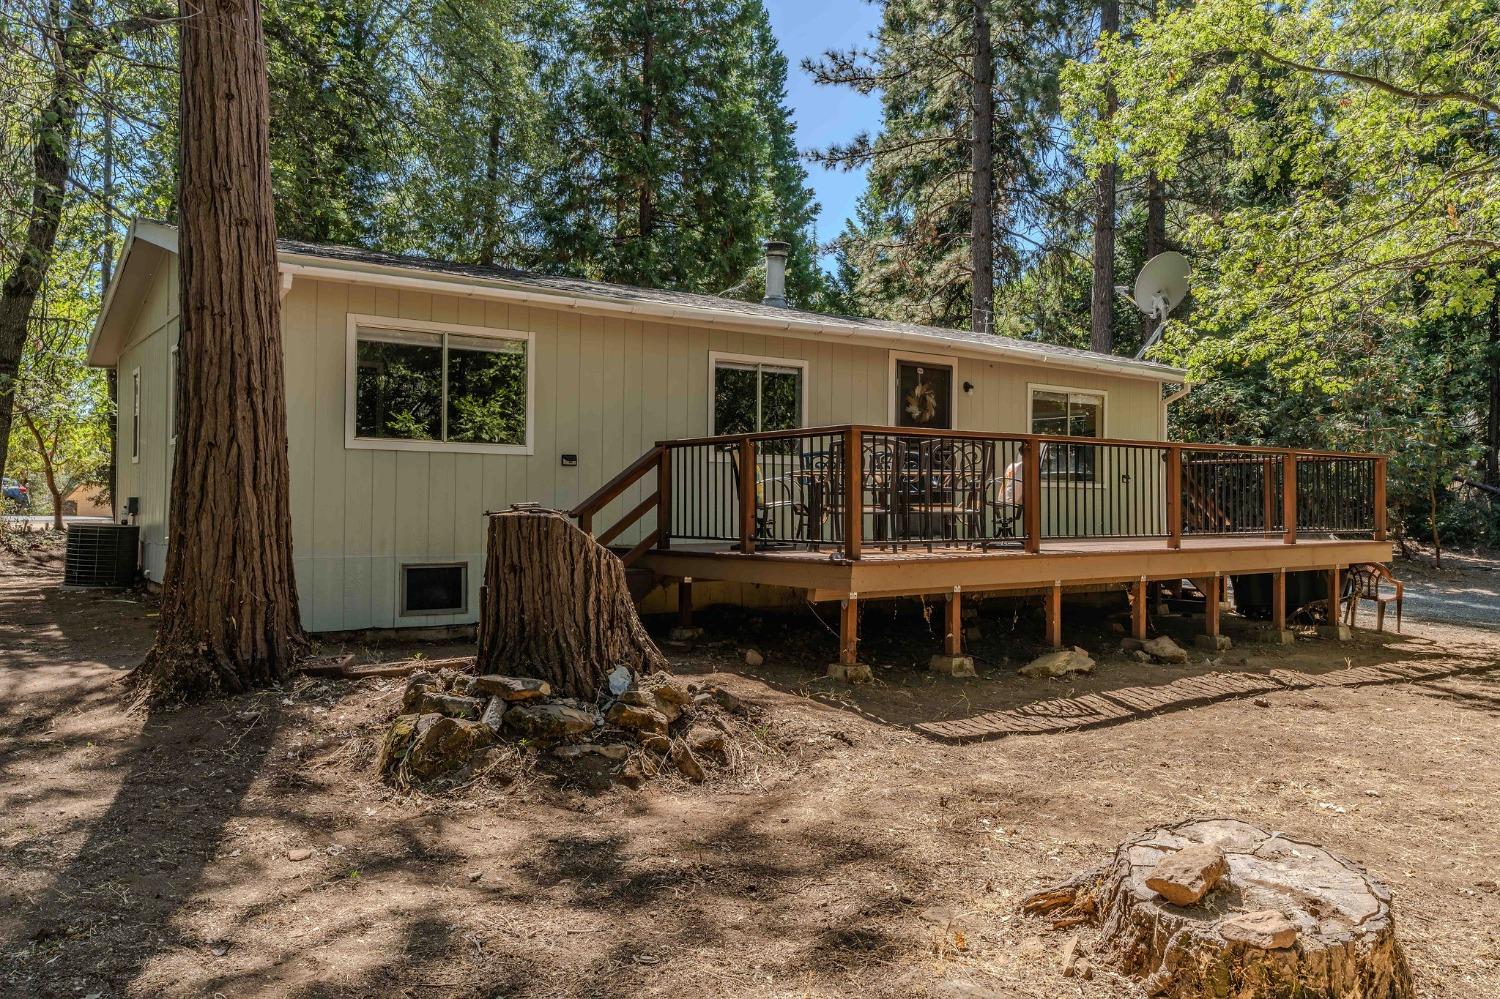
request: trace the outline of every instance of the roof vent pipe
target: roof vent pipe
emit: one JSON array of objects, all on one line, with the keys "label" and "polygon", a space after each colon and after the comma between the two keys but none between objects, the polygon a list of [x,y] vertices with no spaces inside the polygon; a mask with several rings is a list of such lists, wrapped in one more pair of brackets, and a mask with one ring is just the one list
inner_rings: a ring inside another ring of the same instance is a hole
[{"label": "roof vent pipe", "polygon": [[765,243],[766,269],[765,294],[762,304],[784,308],[787,304],[785,294],[785,267],[790,248],[790,243],[772,240]]}]

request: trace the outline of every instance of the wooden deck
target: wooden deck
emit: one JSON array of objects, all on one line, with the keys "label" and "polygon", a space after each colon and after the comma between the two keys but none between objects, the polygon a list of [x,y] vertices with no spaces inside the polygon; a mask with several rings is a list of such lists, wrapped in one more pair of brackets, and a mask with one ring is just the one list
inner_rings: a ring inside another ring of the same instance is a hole
[{"label": "wooden deck", "polygon": [[1180,548],[1168,548],[1163,539],[1083,539],[1044,541],[1039,552],[1029,553],[1016,548],[978,549],[966,546],[916,545],[895,550],[867,548],[858,561],[844,558],[842,552],[786,547],[744,553],[727,544],[674,543],[670,549],[653,549],[642,554],[636,564],[662,576],[774,585],[802,590],[813,601],[842,600],[853,594],[866,599],[958,591],[970,593],[1003,592],[1055,586],[1074,587],[1104,583],[1132,583],[1286,571],[1325,570],[1362,562],[1389,562],[1393,552],[1387,541],[1302,539],[1288,546],[1281,538],[1227,536],[1183,539]]},{"label": "wooden deck", "polygon": [[[571,512],[605,546],[635,530],[640,539],[620,555],[625,564],[677,583],[684,626],[691,621],[693,580],[760,584],[801,591],[809,600],[840,602],[840,654],[830,673],[854,680],[870,674],[856,659],[860,600],[938,594],[946,599],[943,651],[932,668],[972,676],[972,663],[962,655],[961,602],[965,594],[1032,593],[1043,595],[1049,644],[1061,646],[1064,591],[1118,586],[1129,592],[1134,637],[1146,638],[1152,584],[1191,581],[1205,595],[1204,632],[1217,648],[1223,577],[1269,574],[1272,628],[1286,631],[1288,572],[1327,572],[1327,594],[1341,594],[1341,572],[1352,564],[1389,562],[1384,456],[1257,447],[1118,440],[851,425],[660,442]],[[638,483],[655,489],[598,532],[594,520]]]}]

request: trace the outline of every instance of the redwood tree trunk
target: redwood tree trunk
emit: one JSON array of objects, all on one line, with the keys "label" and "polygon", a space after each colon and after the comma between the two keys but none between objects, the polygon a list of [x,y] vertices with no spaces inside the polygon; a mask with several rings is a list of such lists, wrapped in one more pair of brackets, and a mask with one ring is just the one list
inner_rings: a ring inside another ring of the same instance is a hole
[{"label": "redwood tree trunk", "polygon": [[1492,265],[1490,271],[1492,283],[1492,297],[1488,311],[1488,338],[1486,368],[1488,401],[1484,453],[1485,482],[1492,485],[1500,485],[1500,265]]},{"label": "redwood tree trunk", "polygon": [[972,26],[974,45],[972,96],[971,163],[972,182],[971,203],[971,252],[972,280],[971,329],[976,332],[994,333],[993,301],[994,291],[993,245],[994,192],[993,173],[993,126],[994,110],[992,45],[987,7],[989,0],[973,0]]},{"label": "redwood tree trunk", "polygon": [[178,446],[172,481],[170,539],[157,644],[134,675],[160,700],[243,690],[285,679],[305,646],[292,568],[286,417],[273,206],[268,151],[268,94],[260,9],[257,0],[182,0],[180,38],[181,171],[179,406]]},{"label": "redwood tree trunk", "polygon": [[[1116,169],[1113,162],[1107,162],[1100,167],[1096,182],[1096,197],[1093,248],[1093,274],[1091,300],[1091,349],[1108,354],[1113,348],[1116,221]],[[1100,0],[1100,33],[1118,33],[1120,12],[1119,0]],[[1106,89],[1106,105],[1102,112],[1106,120],[1113,118],[1117,104],[1115,90],[1110,84]]]}]

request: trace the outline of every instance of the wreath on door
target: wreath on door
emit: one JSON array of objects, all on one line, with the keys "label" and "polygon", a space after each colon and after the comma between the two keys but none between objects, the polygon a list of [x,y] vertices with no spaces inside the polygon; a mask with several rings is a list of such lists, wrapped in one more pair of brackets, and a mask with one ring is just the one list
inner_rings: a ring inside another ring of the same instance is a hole
[{"label": "wreath on door", "polygon": [[905,398],[905,411],[915,423],[923,424],[931,421],[937,413],[938,401],[936,392],[923,378],[923,369],[918,368],[916,372],[917,379],[912,391]]}]

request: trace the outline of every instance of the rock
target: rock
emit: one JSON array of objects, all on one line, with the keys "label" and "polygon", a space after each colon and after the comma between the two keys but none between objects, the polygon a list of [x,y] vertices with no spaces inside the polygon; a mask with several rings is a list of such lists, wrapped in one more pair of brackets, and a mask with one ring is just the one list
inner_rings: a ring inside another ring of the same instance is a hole
[{"label": "rock", "polygon": [[633,704],[622,699],[611,707],[606,717],[608,721],[621,727],[649,733],[664,734],[668,726],[668,720],[661,712],[650,706]]},{"label": "rock", "polygon": [[694,725],[689,730],[686,737],[687,746],[695,753],[709,754],[717,756],[722,755],[725,747],[725,735],[717,729],[706,725]]},{"label": "rock", "polygon": [[1122,651],[1135,651],[1143,649],[1146,643],[1142,640],[1132,637],[1127,637],[1122,640],[1121,645]]},{"label": "rock", "polygon": [[656,674],[644,683],[643,688],[650,691],[659,701],[683,706],[689,704],[692,699],[692,694],[686,687],[672,681],[663,674]]},{"label": "rock", "polygon": [[617,697],[630,689],[634,682],[634,676],[627,666],[621,665],[616,667],[609,674],[607,680],[610,694]]},{"label": "rock", "polygon": [[1093,673],[1096,664],[1082,648],[1075,647],[1044,654],[1018,670],[1021,675],[1028,677],[1057,677],[1080,673]]},{"label": "rock", "polygon": [[681,643],[686,643],[695,641],[703,636],[703,629],[696,627],[683,627],[679,626],[671,629],[668,636],[670,641]]},{"label": "rock", "polygon": [[423,698],[430,694],[443,694],[443,683],[436,674],[424,671],[412,674],[408,679],[403,690],[402,709],[404,713],[419,713],[416,708]]},{"label": "rock", "polygon": [[1188,662],[1188,654],[1168,636],[1161,635],[1143,644],[1142,649],[1156,661],[1161,663],[1184,664]]},{"label": "rock", "polygon": [[421,716],[413,713],[399,715],[392,723],[383,740],[377,758],[377,772],[383,775],[393,772],[405,758]]},{"label": "rock", "polygon": [[743,659],[746,665],[752,667],[758,667],[764,664],[764,657],[760,652],[754,649],[746,649],[743,654]]},{"label": "rock", "polygon": [[476,721],[463,720],[441,715],[423,715],[418,722],[410,749],[403,766],[412,776],[422,779],[433,777],[453,769],[466,762],[475,750],[489,744],[495,737],[488,727]]},{"label": "rock", "polygon": [[296,848],[288,850],[288,860],[292,862],[299,862],[307,860],[312,856],[312,850],[307,848]]},{"label": "rock", "polygon": [[555,741],[587,733],[595,727],[594,716],[580,709],[557,703],[523,703],[510,706],[504,716],[504,726],[524,737],[548,741]]},{"label": "rock", "polygon": [[1158,862],[1151,876],[1146,879],[1146,886],[1170,902],[1180,906],[1194,905],[1205,897],[1228,872],[1228,864],[1223,850],[1213,843],[1190,844]]},{"label": "rock", "polygon": [[1282,949],[1293,946],[1298,938],[1298,927],[1283,914],[1274,910],[1264,910],[1236,915],[1225,919],[1219,924],[1219,931],[1225,940],[1244,944],[1264,950]]},{"label": "rock", "polygon": [[1135,649],[1131,654],[1131,658],[1138,663],[1147,664],[1155,662],[1149,654],[1140,649]]},{"label": "rock", "polygon": [[1110,627],[1111,632],[1115,634],[1125,634],[1127,630],[1124,624],[1117,622],[1111,622]]},{"label": "rock", "polygon": [[620,783],[632,789],[639,789],[647,780],[646,774],[636,761],[631,760],[623,767],[617,778]]},{"label": "rock", "polygon": [[1271,706],[1271,702],[1267,699],[1258,697],[1252,701],[1253,705],[1259,708],[1268,708]]},{"label": "rock", "polygon": [[930,658],[928,666],[929,671],[957,678],[972,678],[977,676],[973,658],[969,656],[950,656],[942,654],[935,654]]},{"label": "rock", "polygon": [[474,678],[471,688],[472,692],[498,696],[509,702],[518,702],[534,700],[551,695],[550,684],[541,679],[526,677],[516,677],[493,674],[486,674]]},{"label": "rock", "polygon": [[485,708],[485,700],[463,696],[426,691],[420,693],[413,704],[405,705],[403,710],[421,714],[438,713],[449,717],[472,720],[478,719]]},{"label": "rock", "polygon": [[672,744],[670,755],[672,761],[683,775],[692,783],[702,783],[706,778],[706,774],[701,765],[689,748],[683,742],[677,742]]},{"label": "rock", "polygon": [[507,709],[507,704],[503,698],[497,697],[491,697],[480,717],[480,722],[488,727],[498,735],[502,728],[504,715]]},{"label": "rock", "polygon": [[641,733],[640,742],[643,748],[657,755],[666,755],[672,747],[672,741],[664,735],[649,733]]},{"label": "rock", "polygon": [[1074,970],[1076,978],[1087,981],[1092,980],[1094,974],[1091,962],[1085,957],[1079,957],[1075,965]]},{"label": "rock", "polygon": [[557,746],[551,751],[553,756],[566,761],[575,761],[587,758],[592,758],[616,762],[621,762],[628,756],[629,748],[621,744],[604,744],[583,743]]},{"label": "rock", "polygon": [[453,683],[452,690],[453,693],[466,696],[470,694],[476,678],[472,675],[466,674],[457,676]]},{"label": "rock", "polygon": [[1232,648],[1232,641],[1228,636],[1199,634],[1194,639],[1195,647],[1212,652],[1220,652],[1227,651]]},{"label": "rock", "polygon": [[745,706],[743,701],[736,695],[720,687],[714,687],[708,692],[718,706],[725,711],[734,712],[741,712]]}]

